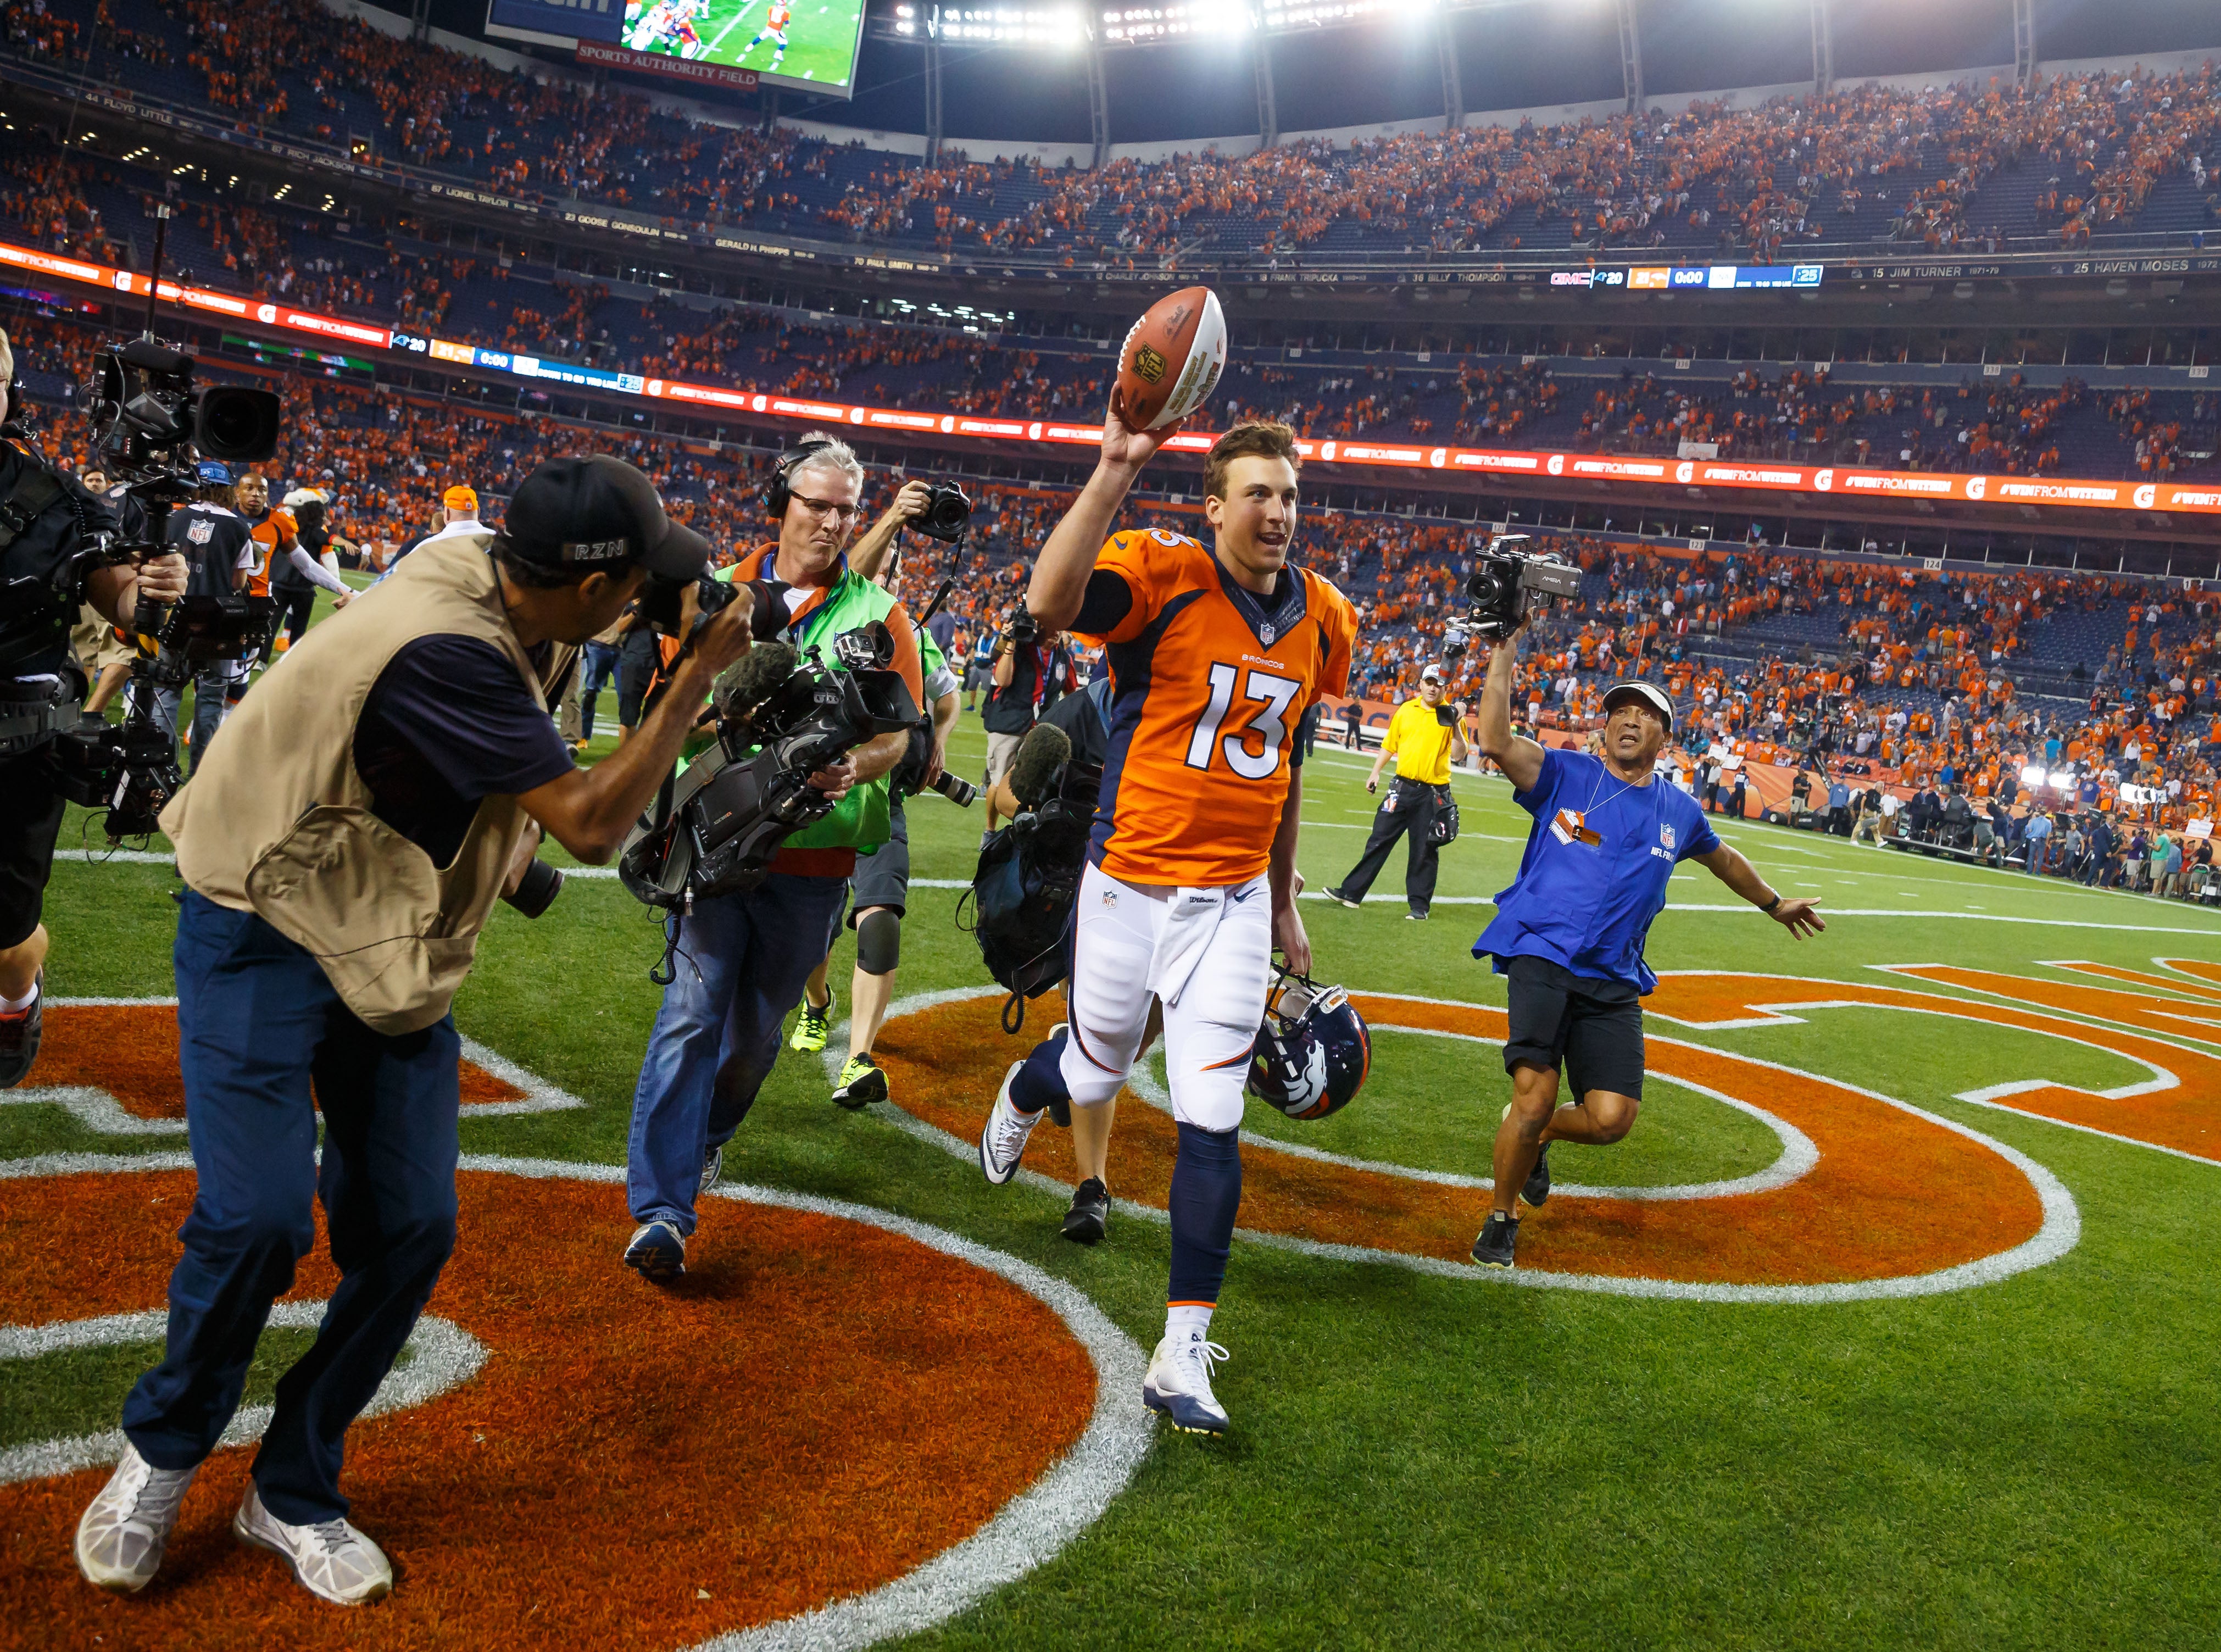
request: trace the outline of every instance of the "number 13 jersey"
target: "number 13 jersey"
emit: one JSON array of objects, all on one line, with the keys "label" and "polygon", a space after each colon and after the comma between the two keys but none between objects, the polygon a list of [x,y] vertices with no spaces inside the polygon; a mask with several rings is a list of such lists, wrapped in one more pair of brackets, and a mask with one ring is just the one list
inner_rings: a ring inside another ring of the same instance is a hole
[{"label": "number 13 jersey", "polygon": [[1264,873],[1290,783],[1298,721],[1323,694],[1346,694],[1356,623],[1353,606],[1326,579],[1292,566],[1283,570],[1272,595],[1261,597],[1236,584],[1206,548],[1192,539],[1156,529],[1117,534],[1099,553],[1075,633],[1106,646],[1112,681],[1109,747],[1089,855],[1110,877],[1135,885],[1210,887],[1239,885]]}]

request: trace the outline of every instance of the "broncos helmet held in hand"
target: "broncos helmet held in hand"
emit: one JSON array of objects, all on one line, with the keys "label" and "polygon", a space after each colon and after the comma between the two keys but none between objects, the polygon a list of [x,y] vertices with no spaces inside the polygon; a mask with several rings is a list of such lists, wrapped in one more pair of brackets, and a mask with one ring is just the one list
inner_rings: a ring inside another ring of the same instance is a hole
[{"label": "broncos helmet held in hand", "polygon": [[1341,986],[1320,987],[1308,977],[1283,971],[1268,997],[1267,1011],[1252,1056],[1247,1083],[1248,1092],[1294,1119],[1320,1119],[1338,1111],[1356,1095],[1369,1072],[1370,1042],[1368,1029]]}]

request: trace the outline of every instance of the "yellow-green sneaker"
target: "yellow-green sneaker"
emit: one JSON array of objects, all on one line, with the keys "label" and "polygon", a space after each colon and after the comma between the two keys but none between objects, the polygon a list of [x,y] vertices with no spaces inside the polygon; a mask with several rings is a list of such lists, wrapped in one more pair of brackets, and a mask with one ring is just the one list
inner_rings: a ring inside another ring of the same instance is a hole
[{"label": "yellow-green sneaker", "polygon": [[831,1000],[823,1006],[812,1005],[805,998],[790,1042],[790,1048],[798,1053],[816,1053],[823,1050],[829,1036]]},{"label": "yellow-green sneaker", "polygon": [[850,1058],[841,1071],[839,1087],[833,1092],[832,1100],[845,1108],[856,1111],[872,1103],[886,1101],[890,1092],[886,1076],[869,1052]]}]

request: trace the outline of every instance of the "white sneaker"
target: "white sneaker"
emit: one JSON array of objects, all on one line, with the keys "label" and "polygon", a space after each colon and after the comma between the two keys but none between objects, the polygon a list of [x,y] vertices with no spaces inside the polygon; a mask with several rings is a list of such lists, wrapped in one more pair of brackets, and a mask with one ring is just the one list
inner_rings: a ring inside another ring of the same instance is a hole
[{"label": "white sneaker", "polygon": [[394,1576],[389,1561],[375,1543],[344,1518],[303,1525],[290,1525],[272,1514],[263,1505],[252,1480],[232,1524],[235,1535],[241,1542],[274,1553],[287,1561],[298,1582],[313,1594],[336,1605],[354,1605],[380,1599],[391,1593]]},{"label": "white sneaker", "polygon": [[153,1468],[127,1442],[122,1460],[109,1480],[85,1511],[76,1530],[74,1549],[81,1574],[94,1586],[116,1593],[134,1593],[143,1588],[157,1572],[183,1498],[197,1471],[197,1466],[177,1471]]},{"label": "white sneaker", "polygon": [[1227,1413],[1217,1400],[1211,1385],[1211,1364],[1229,1358],[1227,1349],[1208,1340],[1199,1329],[1183,1336],[1169,1331],[1155,1348],[1143,1385],[1143,1400],[1148,1408],[1164,1413],[1175,1428],[1186,1432],[1217,1436],[1224,1434],[1229,1424]]},{"label": "white sneaker", "polygon": [[989,1117],[983,1127],[979,1143],[979,1159],[985,1177],[992,1185],[1004,1186],[1017,1173],[1027,1142],[1043,1113],[1024,1114],[1015,1108],[1010,1099],[1013,1080],[1025,1063],[1022,1060],[1010,1064]]}]

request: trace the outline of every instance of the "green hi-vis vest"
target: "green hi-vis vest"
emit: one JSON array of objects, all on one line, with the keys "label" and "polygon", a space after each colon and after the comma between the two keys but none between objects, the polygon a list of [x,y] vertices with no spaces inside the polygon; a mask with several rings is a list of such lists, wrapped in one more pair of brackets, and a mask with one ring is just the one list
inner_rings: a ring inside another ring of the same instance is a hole
[{"label": "green hi-vis vest", "polygon": [[[854,786],[824,817],[784,839],[783,848],[852,848],[866,853],[885,844],[892,834],[892,796],[889,778],[885,776]],[[823,662],[829,670],[842,671],[830,648],[834,636],[885,617],[898,604],[896,598],[876,584],[846,571],[829,590],[826,599],[784,635],[799,651],[819,645]],[[737,566],[719,569],[715,577],[730,582]]]}]

